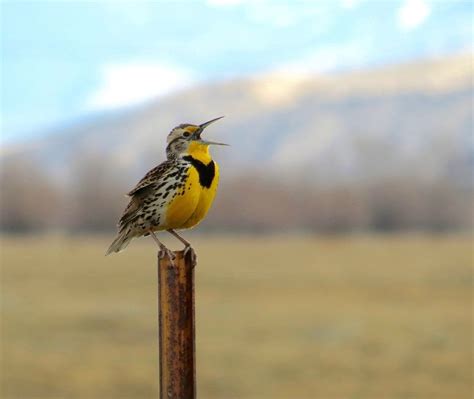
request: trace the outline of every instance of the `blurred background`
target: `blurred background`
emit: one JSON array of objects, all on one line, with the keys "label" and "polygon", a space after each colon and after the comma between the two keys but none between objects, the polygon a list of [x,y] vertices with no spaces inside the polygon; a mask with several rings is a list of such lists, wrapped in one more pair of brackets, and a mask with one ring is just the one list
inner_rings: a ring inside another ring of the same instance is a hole
[{"label": "blurred background", "polygon": [[[194,244],[200,260],[196,271],[197,311],[198,392],[203,398],[469,398],[472,393],[472,219],[474,208],[473,68],[473,4],[469,1],[400,0],[282,1],[213,0],[201,1],[1,1],[1,102],[0,197],[2,338],[2,398],[149,398],[158,396],[155,244],[146,238],[134,241],[125,253],[103,258],[129,191],[143,174],[163,160],[166,134],[179,123],[200,123],[219,116],[227,116],[206,131],[207,138],[232,144],[227,148],[214,148],[214,156],[222,168],[218,195],[209,216],[195,231],[184,233]],[[164,239],[173,248],[179,248],[175,240]]]}]

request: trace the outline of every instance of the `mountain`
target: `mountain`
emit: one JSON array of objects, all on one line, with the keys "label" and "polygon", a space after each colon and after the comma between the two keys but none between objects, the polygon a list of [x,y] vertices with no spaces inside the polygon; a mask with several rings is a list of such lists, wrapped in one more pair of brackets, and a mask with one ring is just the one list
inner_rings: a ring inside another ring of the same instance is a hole
[{"label": "mountain", "polygon": [[[474,164],[474,150],[472,121],[473,78],[471,54],[447,58],[325,76],[287,75],[277,74],[209,84],[183,91],[138,107],[96,116],[60,129],[41,139],[2,150],[2,161],[9,165],[27,162],[50,179],[70,192],[84,173],[105,173],[119,192],[124,192],[150,168],[163,160],[166,135],[171,128],[182,122],[200,123],[217,116],[227,116],[206,131],[207,137],[232,144],[230,148],[215,148],[214,152],[223,172],[223,184],[236,196],[241,196],[250,183],[261,180],[268,191],[255,193],[255,197],[264,202],[266,195],[286,194],[292,190],[308,192],[376,184],[411,179],[415,191],[420,184],[433,185],[453,184],[461,190],[473,191],[471,175]],[[470,204],[467,196],[463,203]],[[247,182],[242,188],[242,179]]]},{"label": "mountain", "polygon": [[[166,136],[169,130],[178,123],[187,122],[198,123],[225,114],[225,118],[206,132],[208,136],[230,143],[233,148],[217,150],[216,158],[220,158],[228,172],[237,175],[242,168],[247,172],[254,170],[296,173],[309,169],[316,169],[320,178],[331,181],[340,177],[351,178],[360,173],[394,173],[401,168],[415,169],[424,175],[441,176],[450,165],[472,161],[472,58],[468,55],[337,75],[321,76],[300,76],[278,75],[257,77],[252,79],[216,83],[181,92],[137,108],[95,117],[73,126],[60,129],[54,134],[15,149],[5,150],[8,155],[19,154],[36,158],[46,165],[50,164],[55,168],[74,159],[97,153],[124,170],[131,168],[139,174],[161,160]],[[370,159],[365,158],[368,151]]]}]

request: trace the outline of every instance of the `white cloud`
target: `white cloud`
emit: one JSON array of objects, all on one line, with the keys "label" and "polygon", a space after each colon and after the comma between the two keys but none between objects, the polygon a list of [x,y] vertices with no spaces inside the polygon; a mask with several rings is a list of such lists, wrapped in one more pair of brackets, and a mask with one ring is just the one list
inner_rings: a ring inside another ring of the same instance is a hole
[{"label": "white cloud", "polygon": [[316,73],[326,73],[334,71],[340,68],[355,68],[365,64],[369,56],[371,49],[371,42],[366,40],[361,40],[339,44],[321,47],[298,59],[278,65],[277,67],[270,71],[277,74],[294,76],[297,75],[304,76],[313,75]]},{"label": "white cloud", "polygon": [[87,108],[98,109],[105,109],[137,104],[169,93],[186,87],[193,83],[194,79],[191,72],[182,68],[154,62],[150,62],[134,61],[136,62],[116,63],[112,63],[104,65],[101,72],[101,82],[99,86],[86,101]]},{"label": "white cloud", "polygon": [[426,1],[422,0],[405,0],[399,9],[397,17],[398,19],[398,24],[401,30],[408,31],[416,28],[422,24],[428,18],[431,13],[431,7]]}]

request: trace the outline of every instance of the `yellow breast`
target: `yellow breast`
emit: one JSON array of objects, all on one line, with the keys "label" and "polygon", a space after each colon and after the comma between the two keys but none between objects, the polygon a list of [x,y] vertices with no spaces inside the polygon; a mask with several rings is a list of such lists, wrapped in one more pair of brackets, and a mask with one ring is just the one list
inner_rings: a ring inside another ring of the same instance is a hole
[{"label": "yellow breast", "polygon": [[199,182],[199,176],[197,171],[193,168],[189,168],[187,174],[186,183],[183,189],[174,195],[167,207],[166,214],[166,222],[163,227],[163,229],[179,229],[193,215],[198,205],[202,191]]},{"label": "yellow breast", "polygon": [[217,189],[219,178],[219,170],[218,166],[212,159],[209,153],[207,145],[201,145],[197,143],[192,143],[189,148],[188,155],[183,158],[192,164],[187,171],[188,175],[184,189],[175,196],[168,206],[166,214],[166,229],[181,229],[193,227],[203,220],[210,208],[214,199]]}]

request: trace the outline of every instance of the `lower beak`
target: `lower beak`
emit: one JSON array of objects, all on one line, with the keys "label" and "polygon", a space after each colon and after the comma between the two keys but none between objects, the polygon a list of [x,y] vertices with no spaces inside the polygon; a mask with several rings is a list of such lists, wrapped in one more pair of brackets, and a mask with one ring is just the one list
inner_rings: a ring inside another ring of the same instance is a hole
[{"label": "lower beak", "polygon": [[207,145],[216,145],[229,146],[229,144],[228,144],[217,142],[205,140],[203,140],[202,139],[198,141],[201,143]]}]

